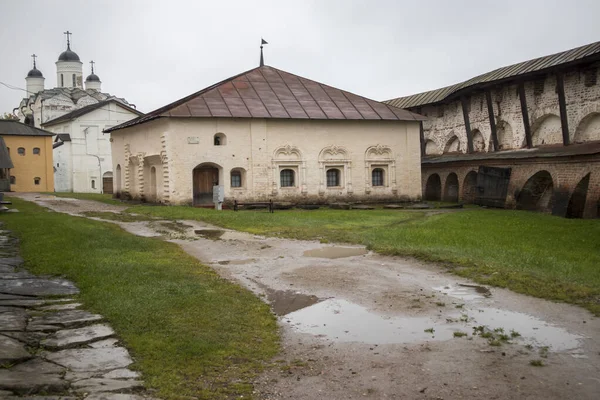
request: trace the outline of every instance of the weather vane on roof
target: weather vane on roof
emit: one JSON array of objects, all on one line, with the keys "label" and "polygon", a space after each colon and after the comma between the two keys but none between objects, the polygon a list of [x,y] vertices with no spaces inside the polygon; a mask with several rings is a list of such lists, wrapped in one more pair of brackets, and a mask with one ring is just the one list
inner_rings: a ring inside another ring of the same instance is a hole
[{"label": "weather vane on roof", "polygon": [[269,43],[262,38],[261,39],[261,44],[260,48],[261,52],[260,57],[260,65],[261,67],[264,66],[263,48],[263,44],[264,45]]}]

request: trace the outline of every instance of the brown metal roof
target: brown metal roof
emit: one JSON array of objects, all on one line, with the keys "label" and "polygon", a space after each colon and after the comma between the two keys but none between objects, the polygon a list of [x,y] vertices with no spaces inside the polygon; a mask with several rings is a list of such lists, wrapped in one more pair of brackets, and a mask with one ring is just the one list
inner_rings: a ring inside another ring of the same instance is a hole
[{"label": "brown metal roof", "polygon": [[109,132],[146,122],[161,117],[212,117],[235,118],[305,119],[330,120],[375,120],[420,121],[426,119],[420,115],[366,98],[268,66],[261,66],[230,78],[140,117],[105,130]]},{"label": "brown metal roof", "polygon": [[600,54],[600,42],[596,42],[590,44],[547,56],[500,68],[473,78],[464,82],[434,90],[421,93],[409,96],[401,97],[385,101],[384,103],[401,108],[408,108],[441,102],[462,89],[466,89],[472,86],[500,81],[522,75],[540,72],[565,64],[569,63],[585,61],[584,59]]}]

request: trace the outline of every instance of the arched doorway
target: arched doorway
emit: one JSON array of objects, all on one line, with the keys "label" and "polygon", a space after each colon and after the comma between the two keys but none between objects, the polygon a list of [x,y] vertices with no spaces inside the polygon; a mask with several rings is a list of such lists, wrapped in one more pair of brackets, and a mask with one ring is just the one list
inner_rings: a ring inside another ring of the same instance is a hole
[{"label": "arched doorway", "polygon": [[194,168],[193,173],[193,205],[213,204],[213,186],[219,185],[220,166],[210,163],[203,163]]},{"label": "arched doorway", "polygon": [[524,210],[549,212],[552,208],[553,186],[553,182],[552,177],[549,172],[544,170],[536,173],[526,182],[517,199],[517,208]]},{"label": "arched doorway", "polygon": [[450,173],[447,178],[445,183],[443,200],[449,202],[458,202],[459,184],[457,175],[454,173]]},{"label": "arched doorway", "polygon": [[113,173],[109,171],[104,173],[102,178],[103,182],[103,193],[108,194],[113,194]]},{"label": "arched doorway", "polygon": [[153,201],[157,199],[157,189],[156,172],[156,168],[157,167],[153,166],[150,169],[150,184],[149,193],[150,197]]},{"label": "arched doorway", "polygon": [[462,201],[465,203],[475,203],[477,195],[477,171],[470,171],[466,176],[464,181],[463,188]]},{"label": "arched doorway", "polygon": [[570,198],[567,210],[566,217],[569,218],[582,218],[584,212],[586,200],[590,177],[590,172],[585,177],[580,180]]},{"label": "arched doorway", "polygon": [[425,200],[434,201],[441,201],[441,180],[439,175],[434,173],[428,177],[425,189]]}]

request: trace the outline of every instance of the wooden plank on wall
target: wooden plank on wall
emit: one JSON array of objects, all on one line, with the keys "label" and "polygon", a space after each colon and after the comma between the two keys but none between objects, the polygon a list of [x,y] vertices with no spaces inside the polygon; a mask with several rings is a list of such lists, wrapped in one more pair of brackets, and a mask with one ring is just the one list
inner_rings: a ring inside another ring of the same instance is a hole
[{"label": "wooden plank on wall", "polygon": [[532,141],[531,130],[527,106],[524,82],[520,82],[518,85],[518,90],[523,121],[526,139],[527,147],[529,148],[533,147]]},{"label": "wooden plank on wall", "polygon": [[491,90],[486,90],[486,97],[488,112],[488,116],[490,125],[492,142],[494,147],[494,151],[499,151],[499,146],[497,134],[497,129],[495,119],[491,94]]},{"label": "wooden plank on wall", "polygon": [[468,153],[473,153],[474,149],[473,148],[473,143],[472,134],[470,126],[469,114],[468,107],[468,102],[471,100],[463,96],[461,99],[461,104],[462,108],[465,127],[467,137],[467,141]]}]

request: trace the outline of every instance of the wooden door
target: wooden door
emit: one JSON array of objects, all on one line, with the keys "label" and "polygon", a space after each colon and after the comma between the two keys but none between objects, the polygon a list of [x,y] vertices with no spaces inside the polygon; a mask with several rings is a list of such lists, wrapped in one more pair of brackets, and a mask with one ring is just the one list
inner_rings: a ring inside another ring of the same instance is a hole
[{"label": "wooden door", "polygon": [[103,180],[103,193],[108,194],[113,194],[113,178],[111,177],[104,177]]},{"label": "wooden door", "polygon": [[200,168],[194,169],[193,186],[193,191],[194,205],[201,204],[209,204],[213,202],[213,186],[218,185],[219,179],[219,172],[217,168],[211,167]]},{"label": "wooden door", "polygon": [[506,200],[511,173],[511,168],[501,168],[480,166],[478,171],[477,184],[477,191],[476,204],[492,207],[496,207],[503,208]]}]

